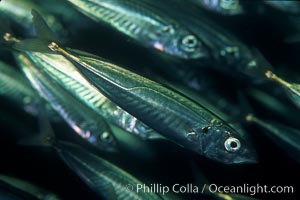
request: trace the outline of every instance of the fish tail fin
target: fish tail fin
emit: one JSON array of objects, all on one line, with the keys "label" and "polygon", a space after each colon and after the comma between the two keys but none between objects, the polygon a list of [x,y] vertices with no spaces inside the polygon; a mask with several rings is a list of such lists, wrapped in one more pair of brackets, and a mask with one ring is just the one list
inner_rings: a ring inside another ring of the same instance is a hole
[{"label": "fish tail fin", "polygon": [[23,51],[33,51],[53,54],[54,52],[48,48],[48,45],[53,42],[60,44],[59,40],[58,39],[53,32],[41,15],[36,10],[32,9],[31,13],[33,17],[33,19],[32,17],[34,27],[36,34],[36,38],[23,40],[17,43],[15,43],[14,47],[16,50]]}]

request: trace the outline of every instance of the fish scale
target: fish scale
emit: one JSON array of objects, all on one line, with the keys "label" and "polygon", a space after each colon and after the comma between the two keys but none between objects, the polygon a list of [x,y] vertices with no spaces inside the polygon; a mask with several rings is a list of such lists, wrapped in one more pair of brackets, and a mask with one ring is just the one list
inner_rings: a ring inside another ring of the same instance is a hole
[{"label": "fish scale", "polygon": [[[135,111],[136,115],[143,116],[147,116],[148,114],[148,119],[153,119],[153,117],[157,114],[159,118],[155,118],[160,122],[162,127],[166,126],[167,128],[170,124],[161,124],[167,121],[165,120],[170,117],[165,113],[164,112],[160,112],[161,110],[159,109],[164,109],[165,106],[161,104],[163,102],[161,102],[155,106],[158,109],[151,109],[151,110],[150,114],[147,109],[140,109],[141,102],[143,102],[139,97],[146,94],[141,94],[146,91],[148,91],[152,93],[151,95],[151,99],[159,98],[154,91],[149,90],[147,87],[143,88],[144,89],[139,91],[141,92],[135,92],[135,96],[129,95],[128,90],[140,90],[135,88],[132,86],[127,86],[125,82],[125,86],[115,87],[111,85],[108,80],[106,84],[106,86],[105,93],[109,93],[110,95],[108,96],[113,96],[115,100],[116,99],[122,99],[122,101],[127,103],[122,104],[122,102],[118,102],[122,105],[128,109],[134,110],[136,109],[139,111]],[[196,114],[192,109],[190,113],[192,117],[190,118],[197,118],[195,114]],[[97,78],[93,79],[93,78],[94,77],[89,74],[90,79],[95,83]],[[147,106],[150,109],[154,105],[152,105],[148,103]],[[93,61],[93,59],[86,58],[85,61]],[[209,120],[207,120],[207,124],[211,121],[212,117],[209,117]],[[104,85],[104,81],[102,81],[101,85]],[[119,89],[122,87],[126,87],[126,89],[123,89],[125,88]],[[169,96],[169,100],[173,101]],[[133,87],[129,89],[128,87]],[[164,121],[159,121],[162,119]],[[206,117],[209,115],[205,115]],[[145,103],[146,106],[146,101]]]},{"label": "fish scale", "polygon": [[[116,195],[117,199],[132,200],[130,199],[139,200],[148,199],[150,200],[161,199],[158,195],[151,193],[139,192],[135,192],[135,190],[131,190],[127,189],[128,184],[135,187],[139,184],[143,184],[139,181],[126,172],[114,165],[105,160],[90,153],[74,145],[63,143],[59,143],[57,146],[60,155],[70,168],[74,170],[88,185],[104,199],[110,199],[113,197],[108,197],[107,194],[109,192],[107,188],[112,187]],[[103,192],[103,185],[107,190]]]},{"label": "fish scale", "polygon": [[[205,108],[184,96],[153,81],[95,56],[87,56],[89,53],[80,53],[80,51],[64,50],[54,43],[49,44],[50,49],[57,52],[71,60],[77,68],[84,76],[91,83],[108,98],[122,108],[165,137],[171,140],[179,145],[215,160],[228,163],[254,162],[256,158],[256,154],[254,154],[253,147],[246,142],[244,136],[227,124],[221,119]],[[237,156],[225,147],[233,139],[239,142],[239,144],[243,143],[243,148],[237,152]],[[204,133],[203,127],[210,127],[212,131]],[[179,126],[174,127],[174,122],[179,124]]]},{"label": "fish scale", "polygon": [[[160,137],[157,133],[135,118],[119,108],[108,99],[100,93],[84,79],[83,79],[82,75],[78,76],[79,73],[75,67],[60,55],[47,54],[35,53],[28,53],[28,56],[37,63],[42,63],[39,66],[42,70],[46,72],[53,78],[62,86],[83,102],[97,113],[112,123],[127,131],[131,133],[139,136],[143,138],[155,138]],[[134,127],[132,127],[132,121],[136,121]],[[113,112],[117,109],[117,113]]]},{"label": "fish scale", "polygon": [[127,199],[137,199],[144,200],[140,196],[133,192],[128,191],[126,188],[126,184],[123,184],[124,180],[124,177],[120,176],[117,175],[119,174],[110,173],[108,169],[103,170],[101,174],[96,170],[100,170],[92,167],[87,164],[77,157],[73,155],[71,155],[74,159],[82,164],[82,169],[86,168],[85,173],[89,172],[88,175],[91,178],[88,178],[92,180],[94,179],[93,183],[101,182],[101,184],[105,183],[110,184],[113,186],[114,190],[117,195],[117,199],[122,199],[123,195],[127,197]]}]

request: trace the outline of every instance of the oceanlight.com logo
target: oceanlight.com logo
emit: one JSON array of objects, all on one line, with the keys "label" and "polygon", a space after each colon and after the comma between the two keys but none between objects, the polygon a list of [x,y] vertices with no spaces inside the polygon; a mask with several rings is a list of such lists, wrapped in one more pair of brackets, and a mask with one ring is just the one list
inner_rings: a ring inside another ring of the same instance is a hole
[{"label": "oceanlight.com logo", "polygon": [[294,192],[294,187],[292,186],[277,186],[259,185],[261,184],[253,185],[245,184],[238,186],[224,186],[213,184],[207,184],[209,185],[205,185],[206,189],[211,193],[216,193],[235,194],[247,194],[251,195],[262,194],[293,194]]}]

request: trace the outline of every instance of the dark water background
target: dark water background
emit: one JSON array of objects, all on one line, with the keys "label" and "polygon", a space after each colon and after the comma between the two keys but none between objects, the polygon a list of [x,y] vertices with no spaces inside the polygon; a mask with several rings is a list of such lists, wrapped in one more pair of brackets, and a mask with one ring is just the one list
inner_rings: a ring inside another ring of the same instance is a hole
[{"label": "dark water background", "polygon": [[[92,150],[146,183],[158,183],[171,186],[176,183],[182,184],[202,182],[195,178],[197,171],[201,171],[211,183],[219,185],[241,185],[245,184],[254,185],[258,184],[271,186],[275,185],[286,186],[293,186],[295,194],[258,194],[254,197],[265,199],[296,199],[299,187],[299,165],[274,144],[259,130],[253,127],[247,127],[247,132],[253,136],[253,141],[259,156],[259,163],[251,165],[225,165],[212,161],[165,141],[156,141],[148,142],[137,140],[138,145],[132,149],[123,148],[120,152],[113,155],[105,154]],[[63,163],[52,149],[37,147],[23,147],[15,144],[18,136],[22,134],[30,136],[32,132],[38,132],[37,120],[23,113],[8,102],[1,99],[0,109],[1,115],[0,125],[1,129],[0,148],[0,172],[25,179],[57,193],[64,199],[97,199],[96,195]],[[246,43],[257,47],[274,67],[287,67],[299,73],[300,65],[299,44],[283,44],[282,39],[292,30],[286,25],[287,17],[278,11],[269,10],[263,15],[250,15],[239,17],[223,17],[209,13],[205,13],[222,26],[236,34]],[[73,39],[69,42],[69,46],[94,53],[124,66],[133,66],[131,69],[151,78],[153,62],[157,66],[159,62],[150,52],[124,37],[108,28],[92,22],[81,16],[85,20],[89,22],[89,26],[83,26],[74,32]],[[58,138],[78,143],[88,148],[86,144],[76,137],[66,125],[57,122],[53,127]],[[232,89],[243,90],[246,84],[229,81],[225,75],[219,75],[220,88],[226,94],[233,95]],[[253,101],[251,104],[258,115],[279,120],[283,120],[271,113],[262,106]],[[209,199],[196,195],[187,195],[186,197],[192,199]],[[14,128],[4,119],[11,117],[10,122],[16,123]],[[4,60],[13,62],[9,55],[4,54]],[[192,165],[198,166],[196,170],[192,169]]]}]

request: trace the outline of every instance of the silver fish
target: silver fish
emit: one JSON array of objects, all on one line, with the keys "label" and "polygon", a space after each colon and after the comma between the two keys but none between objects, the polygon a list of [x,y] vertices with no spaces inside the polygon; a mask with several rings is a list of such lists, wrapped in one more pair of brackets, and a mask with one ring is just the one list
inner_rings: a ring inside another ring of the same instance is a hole
[{"label": "silver fish", "polygon": [[51,43],[48,47],[52,50],[58,52],[72,60],[89,81],[105,95],[122,108],[167,138],[178,144],[194,151],[209,158],[228,164],[251,162],[256,162],[256,157],[255,152],[250,143],[245,141],[238,133],[219,118],[203,107],[190,100],[178,93],[166,88],[159,84],[111,63],[96,58],[78,54],[71,53],[61,48],[56,43]]},{"label": "silver fish", "polygon": [[209,53],[206,47],[197,36],[188,29],[169,17],[163,10],[159,10],[159,5],[153,5],[153,2],[145,0],[128,0],[126,1],[122,0],[67,0],[71,3],[81,12],[98,22],[102,22],[109,25],[118,31],[126,35],[140,44],[146,47],[152,48],[173,56],[185,59],[197,59],[207,57]]},{"label": "silver fish", "polygon": [[60,156],[69,167],[92,189],[103,199],[112,200],[110,199],[127,200],[151,200],[162,199],[154,193],[150,192],[138,191],[137,186],[143,183],[138,180],[126,172],[114,165],[105,160],[90,153],[83,149],[78,146],[67,143],[58,142],[55,146]]},{"label": "silver fish", "polygon": [[23,71],[32,84],[46,101],[48,101],[50,104],[61,116],[75,132],[85,140],[97,148],[101,150],[108,151],[116,151],[117,145],[114,136],[111,132],[109,127],[103,119],[88,108],[69,94],[49,77],[44,73],[36,68],[33,63],[22,54],[16,54],[16,58],[20,64]]}]

